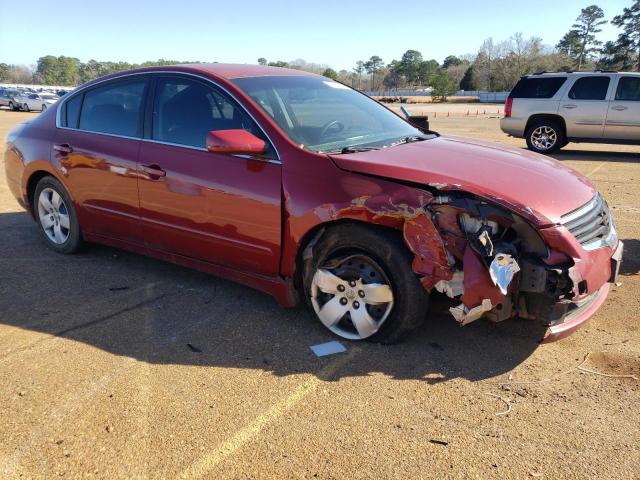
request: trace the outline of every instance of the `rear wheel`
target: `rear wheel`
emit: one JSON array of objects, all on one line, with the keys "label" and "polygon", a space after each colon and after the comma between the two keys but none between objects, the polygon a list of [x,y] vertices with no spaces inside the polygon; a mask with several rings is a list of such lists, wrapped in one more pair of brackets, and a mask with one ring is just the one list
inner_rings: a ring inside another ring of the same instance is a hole
[{"label": "rear wheel", "polygon": [[33,208],[40,226],[40,231],[48,246],[59,253],[74,253],[79,250],[82,244],[82,239],[76,211],[72,201],[61,183],[53,177],[47,176],[38,181],[35,192]]},{"label": "rear wheel", "polygon": [[567,144],[566,137],[563,127],[557,121],[549,120],[537,120],[531,124],[527,131],[526,136],[527,145],[529,149],[537,153],[546,154],[550,154],[555,152]]},{"label": "rear wheel", "polygon": [[327,231],[313,248],[313,255],[306,266],[304,284],[306,294],[317,317],[325,327],[340,337],[351,340],[371,340],[389,343],[396,341],[423,322],[427,314],[428,295],[411,269],[412,256],[397,233],[354,224],[335,227]]},{"label": "rear wheel", "polygon": [[17,110],[17,108],[13,102],[11,101],[10,101],[8,106],[11,111],[13,111]]},{"label": "rear wheel", "polygon": [[30,110],[29,107],[25,102],[22,107],[23,110],[27,112],[31,111]]},{"label": "rear wheel", "polygon": [[43,113],[46,109],[47,108],[46,104],[42,104],[41,110]]}]

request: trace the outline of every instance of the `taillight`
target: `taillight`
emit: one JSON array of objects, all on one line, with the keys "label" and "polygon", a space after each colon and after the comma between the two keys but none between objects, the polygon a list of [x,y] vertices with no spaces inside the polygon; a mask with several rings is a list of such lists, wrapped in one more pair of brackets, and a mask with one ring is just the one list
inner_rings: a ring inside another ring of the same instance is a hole
[{"label": "taillight", "polygon": [[505,103],[504,117],[507,118],[511,117],[512,112],[513,98],[508,98]]}]

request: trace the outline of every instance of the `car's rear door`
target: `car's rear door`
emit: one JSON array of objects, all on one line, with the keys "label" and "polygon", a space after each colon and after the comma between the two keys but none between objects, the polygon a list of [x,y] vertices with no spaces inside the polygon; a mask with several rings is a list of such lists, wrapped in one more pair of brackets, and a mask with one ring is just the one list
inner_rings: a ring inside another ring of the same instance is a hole
[{"label": "car's rear door", "polygon": [[608,107],[607,99],[612,84],[610,75],[588,75],[578,77],[567,91],[560,103],[559,113],[565,120],[568,138],[588,138],[595,139],[602,138],[604,134],[604,125]]},{"label": "car's rear door", "polygon": [[241,128],[260,136],[269,144],[268,139],[247,112],[225,92],[208,82],[195,77],[159,75],[154,79],[153,98],[149,103],[148,127],[139,157],[139,182],[141,213],[145,240],[149,248],[247,271],[276,276],[279,270],[281,238],[281,165],[272,146],[264,156],[237,156],[207,152],[205,145],[208,131]]},{"label": "car's rear door", "polygon": [[640,75],[628,75],[620,74],[615,88],[613,98],[609,103],[608,111],[605,128],[605,136],[607,139],[640,141]]},{"label": "car's rear door", "polygon": [[137,162],[141,141],[145,102],[150,78],[143,75],[133,75],[87,89],[72,96],[61,105],[58,120],[59,127],[56,133],[52,155],[53,162],[57,162],[64,173],[70,192],[79,208],[78,214],[84,232],[133,243],[143,244],[139,207],[137,173]]}]

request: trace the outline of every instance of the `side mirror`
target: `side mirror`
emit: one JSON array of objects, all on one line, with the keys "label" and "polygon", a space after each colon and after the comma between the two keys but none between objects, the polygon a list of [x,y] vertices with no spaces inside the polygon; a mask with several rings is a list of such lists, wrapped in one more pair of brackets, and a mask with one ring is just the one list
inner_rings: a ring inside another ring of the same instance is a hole
[{"label": "side mirror", "polygon": [[210,131],[207,136],[206,141],[206,147],[209,152],[227,154],[261,154],[265,152],[266,148],[265,142],[246,130],[240,129],[231,129],[227,130]]},{"label": "side mirror", "polygon": [[409,123],[410,123],[415,127],[421,130],[425,131],[430,131],[429,121],[429,117],[426,115],[413,115],[402,105],[401,110],[404,115]]}]

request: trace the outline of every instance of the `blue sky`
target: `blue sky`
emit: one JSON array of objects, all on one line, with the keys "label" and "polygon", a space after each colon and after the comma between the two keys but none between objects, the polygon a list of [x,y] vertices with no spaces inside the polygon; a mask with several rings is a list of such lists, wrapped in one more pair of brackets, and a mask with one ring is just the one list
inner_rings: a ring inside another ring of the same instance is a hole
[{"label": "blue sky", "polygon": [[[554,45],[570,27],[582,8],[590,4],[590,0],[514,0],[508,1],[486,0],[482,2],[466,0],[443,2],[405,0],[401,2],[332,0],[306,1],[257,0],[215,1],[175,0],[171,2],[109,0],[105,2],[30,0],[27,4],[17,1],[3,1],[0,35],[0,62],[34,64],[38,57],[48,54],[73,56],[83,60],[121,60],[133,62],[158,59],[215,61],[238,63],[255,63],[258,57],[286,61],[301,58],[311,62],[328,64],[337,69],[350,69],[356,61],[377,54],[386,62],[399,57],[408,49],[418,49],[426,57],[441,61],[449,54],[474,53],[485,38],[492,36],[496,41],[505,39],[516,32],[543,37],[545,44]],[[632,2],[628,0],[606,0],[598,2],[609,20]],[[607,25],[601,35],[602,40],[617,38],[617,28]]]}]

